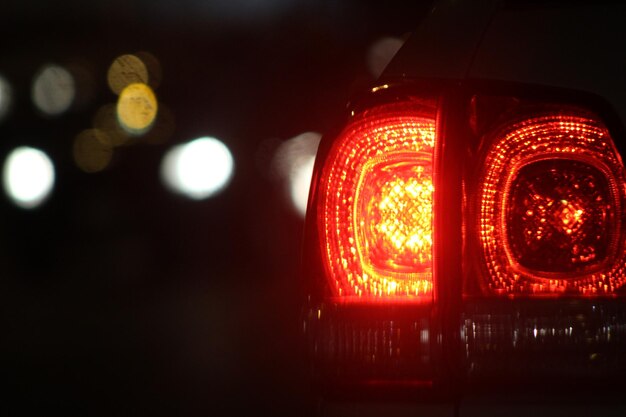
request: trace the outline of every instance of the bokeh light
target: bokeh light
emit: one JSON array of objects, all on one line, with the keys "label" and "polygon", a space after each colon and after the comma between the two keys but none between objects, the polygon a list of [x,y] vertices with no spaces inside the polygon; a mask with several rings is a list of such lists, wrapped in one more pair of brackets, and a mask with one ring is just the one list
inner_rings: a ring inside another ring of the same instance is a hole
[{"label": "bokeh light", "polygon": [[147,67],[142,59],[135,55],[129,54],[119,56],[115,59],[109,68],[107,75],[107,81],[110,88],[114,93],[119,95],[128,85],[139,83],[147,84],[149,80],[149,75]]},{"label": "bokeh light", "polygon": [[162,160],[161,173],[164,183],[173,191],[192,199],[199,200],[212,196],[224,189],[230,183],[234,170],[234,161],[231,153],[226,145],[217,139],[210,137],[204,137],[176,146],[169,150]]},{"label": "bokeh light", "polygon": [[71,106],[73,110],[83,110],[93,102],[98,88],[98,83],[96,80],[97,69],[88,61],[81,59],[73,59],[65,64],[64,67],[71,75],[74,83],[74,88],[75,94]]},{"label": "bokeh light", "polygon": [[321,134],[314,132],[306,132],[295,137],[281,144],[276,151],[272,163],[273,169],[282,180],[286,181],[286,190],[294,208],[302,217],[305,214],[316,152],[321,138]]},{"label": "bokeh light", "polygon": [[83,131],[76,136],[73,146],[73,157],[76,164],[83,172],[92,173],[101,171],[109,165],[113,154],[113,148],[111,140],[107,134],[103,131],[98,129],[89,129]]},{"label": "bokeh light", "polygon": [[117,104],[117,117],[121,127],[129,133],[135,135],[139,135],[145,133],[152,125],[156,118],[158,110],[158,103],[155,95],[151,88],[147,85],[142,83],[134,83],[125,87],[120,94]]},{"label": "bokeh light", "polygon": [[173,112],[164,103],[158,102],[158,113],[154,122],[149,131],[141,137],[142,142],[152,145],[162,144],[168,141],[174,133],[175,129],[175,118]]},{"label": "bokeh light", "polygon": [[142,51],[135,54],[136,57],[140,59],[143,63],[147,71],[148,75],[148,79],[146,83],[154,89],[158,88],[161,82],[162,76],[162,72],[161,65],[159,61],[154,55],[146,51]]},{"label": "bokeh light", "polygon": [[370,47],[367,54],[367,63],[369,71],[375,78],[379,77],[394,56],[402,46],[404,42],[401,38],[393,37],[384,37],[375,41]]},{"label": "bokeh light", "polygon": [[36,74],[32,85],[31,96],[34,104],[39,111],[48,116],[57,116],[67,111],[73,103],[76,93],[75,81],[71,73],[65,68],[58,65],[48,64],[41,68]]},{"label": "bokeh light", "polygon": [[14,204],[22,208],[29,209],[35,208],[39,206],[47,199],[51,192],[54,185],[55,176],[54,167],[50,159],[43,151],[29,147],[18,147],[9,154],[4,163],[3,172],[3,182],[6,193]]},{"label": "bokeh light", "polygon": [[7,116],[12,106],[13,97],[12,94],[12,89],[9,83],[4,77],[0,76],[0,122],[4,120]]},{"label": "bokeh light", "polygon": [[108,136],[111,141],[111,145],[115,147],[125,145],[130,141],[131,137],[120,125],[118,119],[116,105],[111,103],[102,106],[97,110],[93,119],[93,127],[104,132]]}]

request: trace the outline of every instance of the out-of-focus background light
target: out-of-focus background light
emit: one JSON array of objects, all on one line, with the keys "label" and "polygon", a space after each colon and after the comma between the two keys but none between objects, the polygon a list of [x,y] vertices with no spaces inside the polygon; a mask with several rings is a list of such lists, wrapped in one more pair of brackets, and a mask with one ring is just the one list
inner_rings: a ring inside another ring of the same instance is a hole
[{"label": "out-of-focus background light", "polygon": [[31,97],[36,108],[45,115],[50,116],[57,116],[66,112],[73,103],[76,93],[75,81],[71,73],[65,68],[60,65],[49,64],[42,67],[34,77],[31,92]]},{"label": "out-of-focus background light", "polygon": [[120,125],[130,134],[141,134],[146,132],[152,125],[156,118],[158,109],[158,105],[156,97],[153,91],[147,84],[141,83],[133,83],[125,87],[120,93],[117,104],[117,114]]},{"label": "out-of-focus background light", "polygon": [[149,76],[148,69],[141,58],[132,54],[126,54],[120,56],[115,59],[109,68],[107,76],[108,85],[113,92],[118,95],[129,85],[139,83],[147,84],[149,81]]},{"label": "out-of-focus background light", "polygon": [[53,189],[55,178],[55,173],[53,164],[49,157],[42,151],[38,149],[23,146],[15,149],[9,154],[4,163],[3,172],[3,182],[6,193],[13,203],[22,208],[31,209],[38,207],[47,199]]},{"label": "out-of-focus background light", "polygon": [[274,170],[286,184],[285,189],[292,204],[296,211],[302,216],[305,214],[310,184],[312,175],[316,152],[321,138],[321,134],[314,132],[305,132],[281,144],[277,149],[272,162]]},{"label": "out-of-focus background light", "polygon": [[234,161],[231,153],[226,145],[217,139],[210,137],[203,137],[187,143],[175,146],[166,153],[161,164],[161,173],[164,183],[173,191],[192,199],[199,200],[211,197],[225,188],[230,181],[234,170]]},{"label": "out-of-focus background light", "polygon": [[101,82],[100,75],[92,63],[84,59],[76,58],[67,62],[63,67],[71,76],[74,84],[74,96],[71,105],[72,111],[79,111],[87,109],[93,102]]},{"label": "out-of-focus background light", "polygon": [[7,116],[11,108],[13,99],[12,92],[12,88],[8,81],[4,77],[0,75],[0,122],[2,122]]},{"label": "out-of-focus background light", "polygon": [[175,119],[173,114],[169,107],[162,102],[158,102],[158,112],[154,121],[148,132],[139,138],[146,144],[156,145],[165,144],[175,132]]},{"label": "out-of-focus background light", "polygon": [[372,43],[367,52],[367,65],[370,72],[374,78],[378,78],[382,73],[385,68],[404,43],[403,39],[396,37],[392,37],[386,36],[379,39]]},{"label": "out-of-focus background light", "polygon": [[146,84],[150,85],[151,89],[157,89],[160,85],[162,78],[162,70],[160,62],[157,57],[153,54],[149,52],[145,51],[141,51],[134,54],[135,57],[141,60],[147,71],[148,77]]},{"label": "out-of-focus background light", "polygon": [[90,173],[101,171],[109,165],[113,154],[113,148],[111,140],[104,131],[97,129],[87,129],[78,134],[74,140],[73,151],[74,160],[77,166],[85,172]]},{"label": "out-of-focus background light", "polygon": [[111,145],[115,147],[125,145],[131,140],[131,137],[127,131],[123,129],[118,120],[116,105],[112,103],[104,105],[97,109],[93,118],[93,127],[105,133],[109,138],[111,142]]}]

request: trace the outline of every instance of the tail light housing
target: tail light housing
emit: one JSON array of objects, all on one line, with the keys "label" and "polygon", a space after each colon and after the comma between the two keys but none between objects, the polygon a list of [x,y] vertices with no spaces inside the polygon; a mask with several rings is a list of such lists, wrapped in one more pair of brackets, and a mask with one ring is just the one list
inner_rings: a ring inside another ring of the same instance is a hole
[{"label": "tail light housing", "polygon": [[626,309],[622,296],[626,282],[626,175],[614,135],[621,137],[620,127],[609,129],[606,120],[613,120],[610,108],[592,98],[524,86],[444,85],[435,94],[430,86],[404,83],[377,88],[352,107],[347,124],[338,134],[323,139],[317,159],[307,216],[304,271],[309,286],[304,323],[315,377],[326,385],[424,388],[453,396],[461,385],[496,377],[495,386],[506,380],[537,386],[567,374],[585,378],[601,375],[605,384],[626,372],[626,362],[618,352],[626,348]]}]

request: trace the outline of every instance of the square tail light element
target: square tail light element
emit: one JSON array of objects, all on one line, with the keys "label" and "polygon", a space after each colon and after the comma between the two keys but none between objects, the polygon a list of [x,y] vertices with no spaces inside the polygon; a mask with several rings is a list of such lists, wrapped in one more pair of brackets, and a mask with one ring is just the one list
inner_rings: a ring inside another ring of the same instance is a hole
[{"label": "square tail light element", "polygon": [[595,116],[572,111],[534,115],[506,124],[487,138],[487,149],[480,189],[477,199],[477,228],[483,260],[483,287],[489,294],[514,296],[611,295],[626,282],[623,222],[626,180],[622,162],[607,128]]},{"label": "square tail light element", "polygon": [[433,289],[433,198],[434,194],[433,159],[436,145],[434,108],[411,102],[404,102],[380,106],[356,115],[335,141],[330,151],[321,175],[318,219],[324,261],[333,296],[339,301],[356,301],[431,302]]}]

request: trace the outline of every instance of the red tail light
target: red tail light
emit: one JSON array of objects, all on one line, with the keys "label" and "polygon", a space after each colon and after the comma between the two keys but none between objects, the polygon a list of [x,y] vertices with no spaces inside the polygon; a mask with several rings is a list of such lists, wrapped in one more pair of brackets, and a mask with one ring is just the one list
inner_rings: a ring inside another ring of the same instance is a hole
[{"label": "red tail light", "polygon": [[329,154],[321,179],[318,222],[322,235],[323,255],[333,294],[343,301],[431,301],[433,288],[433,241],[432,218],[434,186],[433,175],[433,157],[435,146],[435,122],[432,108],[406,103],[378,107],[355,117],[335,142]]},{"label": "red tail light", "polygon": [[485,287],[488,292],[499,294],[611,294],[626,281],[623,273],[626,257],[617,250],[623,243],[621,211],[624,206],[624,172],[622,163],[607,128],[595,118],[570,114],[549,114],[510,124],[491,136],[490,146],[484,162],[484,177],[478,198],[480,209],[478,229],[486,268]]},{"label": "red tail light", "polygon": [[354,115],[340,134],[322,143],[307,224],[305,271],[311,285],[304,324],[318,382],[369,388],[374,380],[390,387],[428,387],[445,395],[463,382],[500,384],[504,380],[534,381],[574,374],[589,378],[595,375],[623,376],[626,367],[617,351],[624,348],[626,315],[621,298],[626,286],[626,174],[611,134],[600,117],[582,108],[526,98],[481,95],[468,86],[468,91],[445,91],[437,102],[419,100],[422,89],[376,92],[374,98],[393,101]]}]

